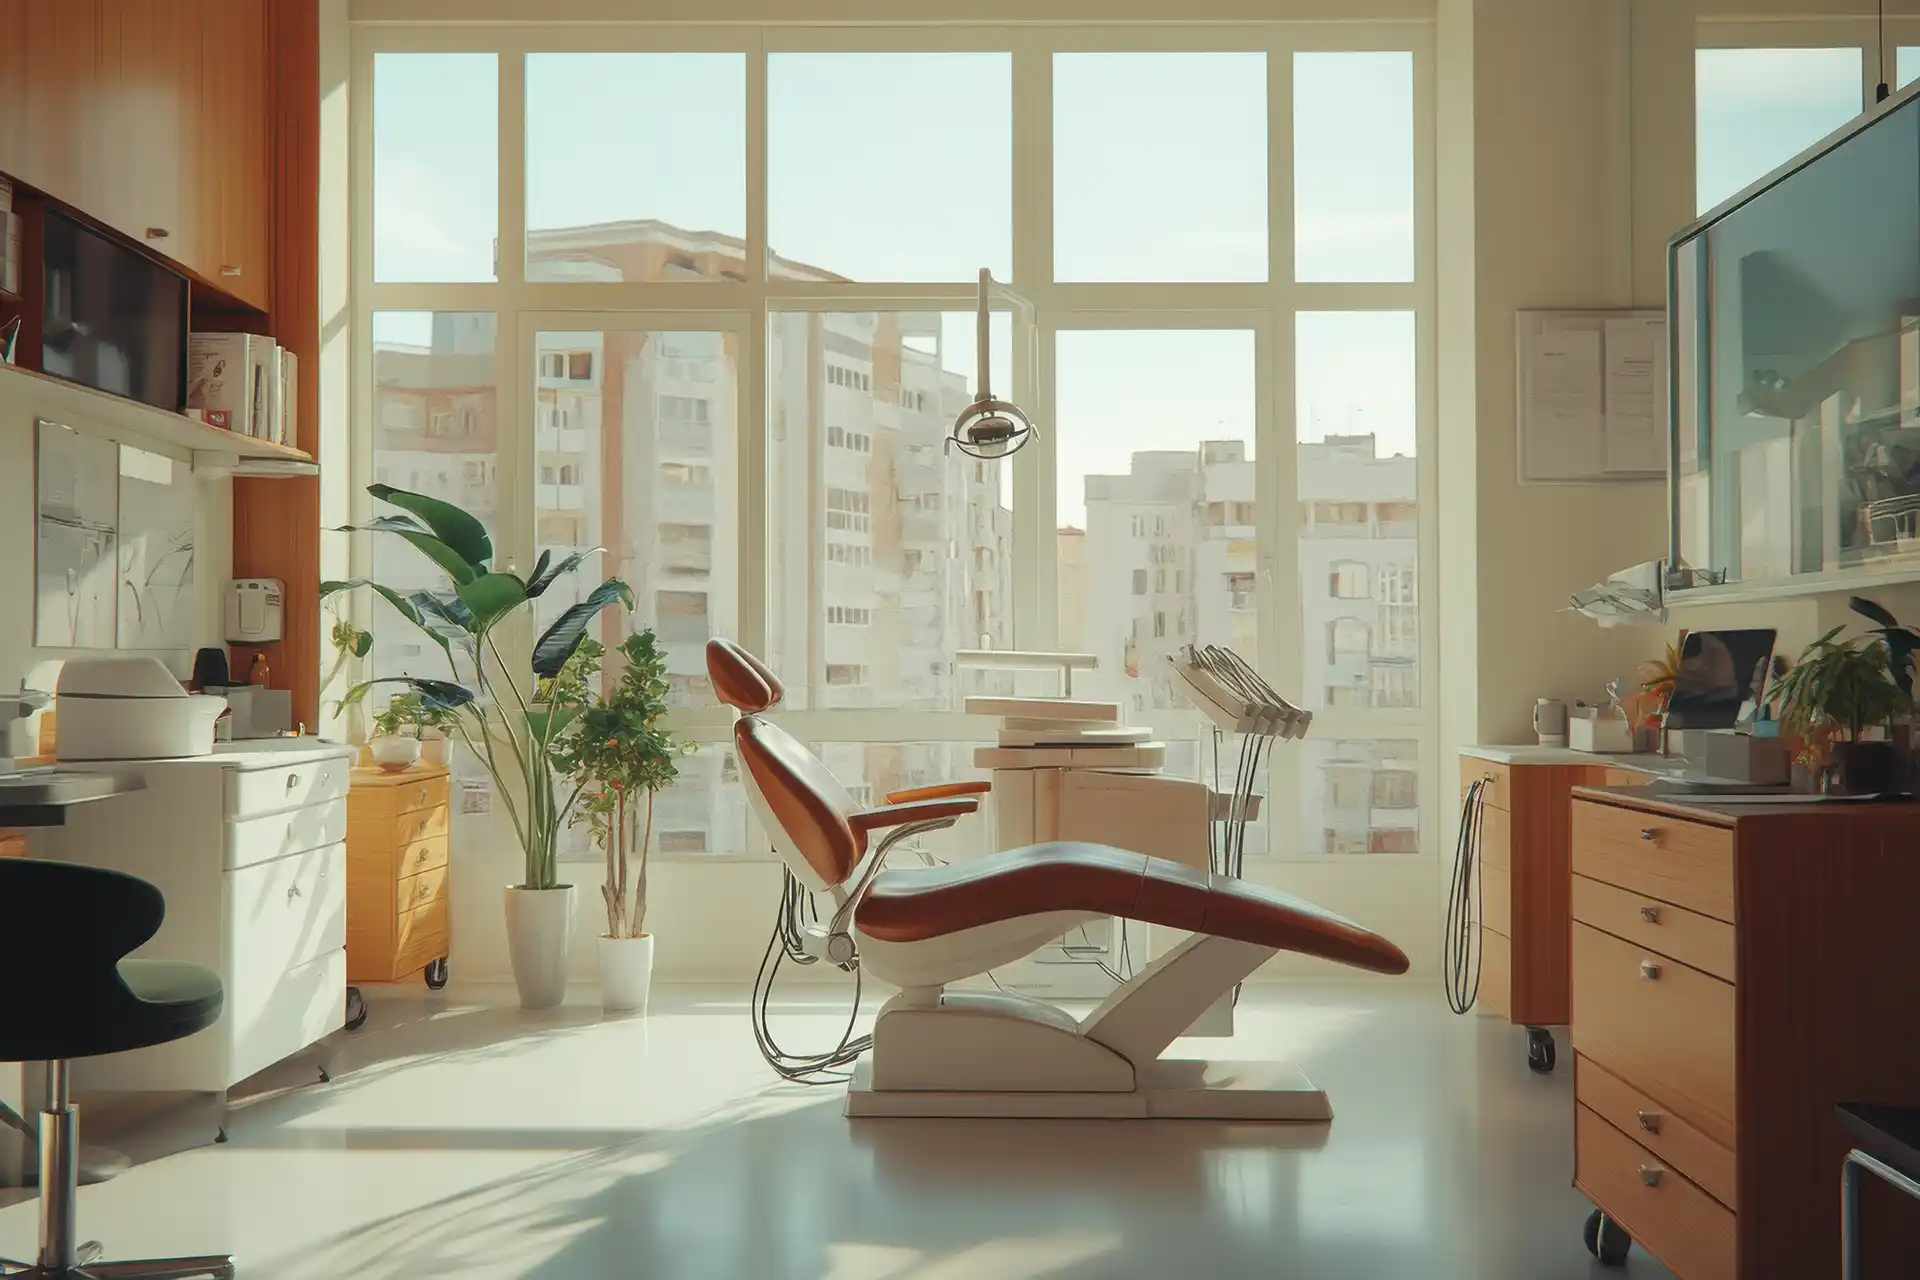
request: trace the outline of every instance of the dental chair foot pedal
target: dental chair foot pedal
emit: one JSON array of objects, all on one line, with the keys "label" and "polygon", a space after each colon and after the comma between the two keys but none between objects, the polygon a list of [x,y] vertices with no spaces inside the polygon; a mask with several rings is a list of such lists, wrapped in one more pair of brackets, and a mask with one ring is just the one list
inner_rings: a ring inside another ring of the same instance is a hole
[{"label": "dental chair foot pedal", "polygon": [[937,1118],[1149,1118],[1308,1123],[1328,1123],[1334,1116],[1325,1092],[1315,1087],[1299,1067],[1285,1063],[1163,1059],[1138,1068],[1136,1089],[1129,1092],[969,1092],[934,1090],[875,1090],[869,1060],[857,1064],[844,1109],[848,1117]]}]

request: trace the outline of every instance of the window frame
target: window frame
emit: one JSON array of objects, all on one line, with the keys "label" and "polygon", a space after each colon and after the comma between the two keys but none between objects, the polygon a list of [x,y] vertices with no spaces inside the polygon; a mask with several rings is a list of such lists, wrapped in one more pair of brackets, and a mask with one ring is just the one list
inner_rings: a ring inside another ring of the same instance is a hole
[{"label": "window frame", "polygon": [[[372,515],[373,389],[368,331],[377,310],[489,312],[497,316],[501,567],[530,566],[536,538],[532,331],[563,328],[728,329],[739,333],[739,493],[763,492],[768,482],[767,377],[770,314],[779,311],[972,310],[972,283],[820,283],[770,280],[767,268],[767,56],[780,52],[1011,52],[1013,295],[993,302],[1012,319],[1013,368],[994,375],[1042,424],[1053,422],[1053,334],[1088,328],[1251,328],[1256,332],[1255,609],[1260,652],[1244,654],[1284,691],[1304,679],[1298,548],[1294,357],[1296,315],[1309,311],[1400,310],[1414,313],[1420,600],[1436,599],[1435,439],[1434,59],[1432,22],[1394,16],[1387,5],[1376,20],[1364,12],[1329,20],[1176,26],[1153,24],[686,24],[634,21],[509,24],[401,20],[353,22],[347,167],[351,190],[350,499],[356,523]],[[526,279],[526,53],[737,53],[746,59],[746,277],[745,281],[533,282]],[[1053,283],[1051,59],[1055,53],[1257,51],[1267,55],[1267,281],[1236,283]],[[491,283],[380,283],[372,277],[372,68],[376,53],[487,52],[498,54],[498,269]],[[1410,282],[1304,283],[1294,281],[1293,55],[1297,52],[1409,50],[1413,57],[1415,272]],[[1013,465],[1012,612],[1020,647],[1055,648],[1060,629],[1054,547],[1056,458],[1049,429]],[[1421,745],[1421,859],[1436,858],[1441,825],[1437,626],[1423,618],[1419,641],[1420,707],[1396,712],[1334,708],[1316,713],[1315,735],[1349,740],[1417,738]],[[903,743],[992,741],[995,722],[950,712],[831,709],[786,713],[790,730],[804,741]],[[739,640],[752,650],[767,646],[766,518],[762,503],[739,502]],[[675,710],[668,724],[702,744],[724,741],[728,711]],[[1269,800],[1295,813],[1298,768],[1286,761],[1270,773]],[[770,856],[749,816],[747,850],[688,854],[699,859]],[[1277,860],[1322,860],[1304,835],[1272,851]],[[361,538],[349,552],[356,574],[371,560]],[[525,623],[502,638],[513,647],[532,643]],[[376,623],[369,601],[352,605]]]}]

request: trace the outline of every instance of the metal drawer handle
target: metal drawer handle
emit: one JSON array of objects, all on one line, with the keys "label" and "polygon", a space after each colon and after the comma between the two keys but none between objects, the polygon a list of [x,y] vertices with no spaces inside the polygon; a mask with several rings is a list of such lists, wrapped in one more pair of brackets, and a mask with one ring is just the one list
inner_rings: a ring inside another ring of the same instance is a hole
[{"label": "metal drawer handle", "polygon": [[428,797],[427,789],[423,787],[417,792],[416,799],[418,803],[424,804]]},{"label": "metal drawer handle", "polygon": [[1643,980],[1656,981],[1661,977],[1662,969],[1661,965],[1651,960],[1643,960],[1640,965],[1640,975]]},{"label": "metal drawer handle", "polygon": [[240,277],[244,272],[240,266],[226,265],[220,266],[220,274],[224,277]]},{"label": "metal drawer handle", "polygon": [[1658,1113],[1641,1110],[1636,1113],[1638,1123],[1640,1128],[1650,1134],[1657,1135],[1661,1132],[1662,1116]]},{"label": "metal drawer handle", "polygon": [[1658,1187],[1665,1172],[1663,1168],[1655,1166],[1641,1165],[1638,1170],[1641,1179],[1644,1185],[1650,1188]]},{"label": "metal drawer handle", "polygon": [[300,783],[300,776],[296,773],[290,773],[287,778],[286,785],[287,790],[291,791]]},{"label": "metal drawer handle", "polygon": [[1649,924],[1658,924],[1660,920],[1660,913],[1658,908],[1653,906],[1641,906],[1638,912],[1642,921]]},{"label": "metal drawer handle", "polygon": [[1658,836],[1658,829],[1649,827],[1640,829],[1639,836],[1642,841],[1651,842],[1655,841]]}]

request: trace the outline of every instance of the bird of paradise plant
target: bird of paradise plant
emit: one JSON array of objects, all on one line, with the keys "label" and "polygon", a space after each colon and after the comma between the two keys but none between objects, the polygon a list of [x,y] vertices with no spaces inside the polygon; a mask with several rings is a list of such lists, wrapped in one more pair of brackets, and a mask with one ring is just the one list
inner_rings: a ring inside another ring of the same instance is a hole
[{"label": "bird of paradise plant", "polygon": [[[371,589],[444,655],[450,678],[443,680],[410,673],[378,676],[354,685],[342,697],[342,706],[357,705],[376,684],[403,684],[430,709],[447,714],[453,734],[484,764],[511,819],[525,858],[524,889],[556,888],[559,843],[579,791],[563,797],[553,767],[554,754],[584,706],[540,698],[541,682],[552,682],[581,646],[591,620],[610,604],[634,605],[631,590],[619,578],[608,578],[564,612],[535,642],[529,661],[509,664],[498,643],[499,624],[525,609],[600,548],[577,551],[557,561],[542,551],[529,577],[494,569],[491,539],[478,519],[451,503],[377,483],[367,493],[403,512],[342,530],[399,537],[414,546],[445,575],[443,590],[402,592],[369,578],[321,583],[322,598],[363,587]],[[472,671],[474,688],[462,683],[462,664]]]}]

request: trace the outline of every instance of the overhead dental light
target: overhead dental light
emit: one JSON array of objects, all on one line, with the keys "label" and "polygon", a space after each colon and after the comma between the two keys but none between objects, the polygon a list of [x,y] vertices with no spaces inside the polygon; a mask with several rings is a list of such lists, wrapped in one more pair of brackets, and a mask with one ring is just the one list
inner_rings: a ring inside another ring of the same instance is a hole
[{"label": "overhead dental light", "polygon": [[990,325],[989,296],[994,284],[989,269],[980,271],[977,312],[977,347],[978,383],[974,400],[956,419],[946,445],[949,449],[956,447],[971,457],[988,460],[1006,457],[1017,451],[1037,435],[1037,430],[1025,412],[1012,402],[994,398],[991,391],[990,364]]}]

